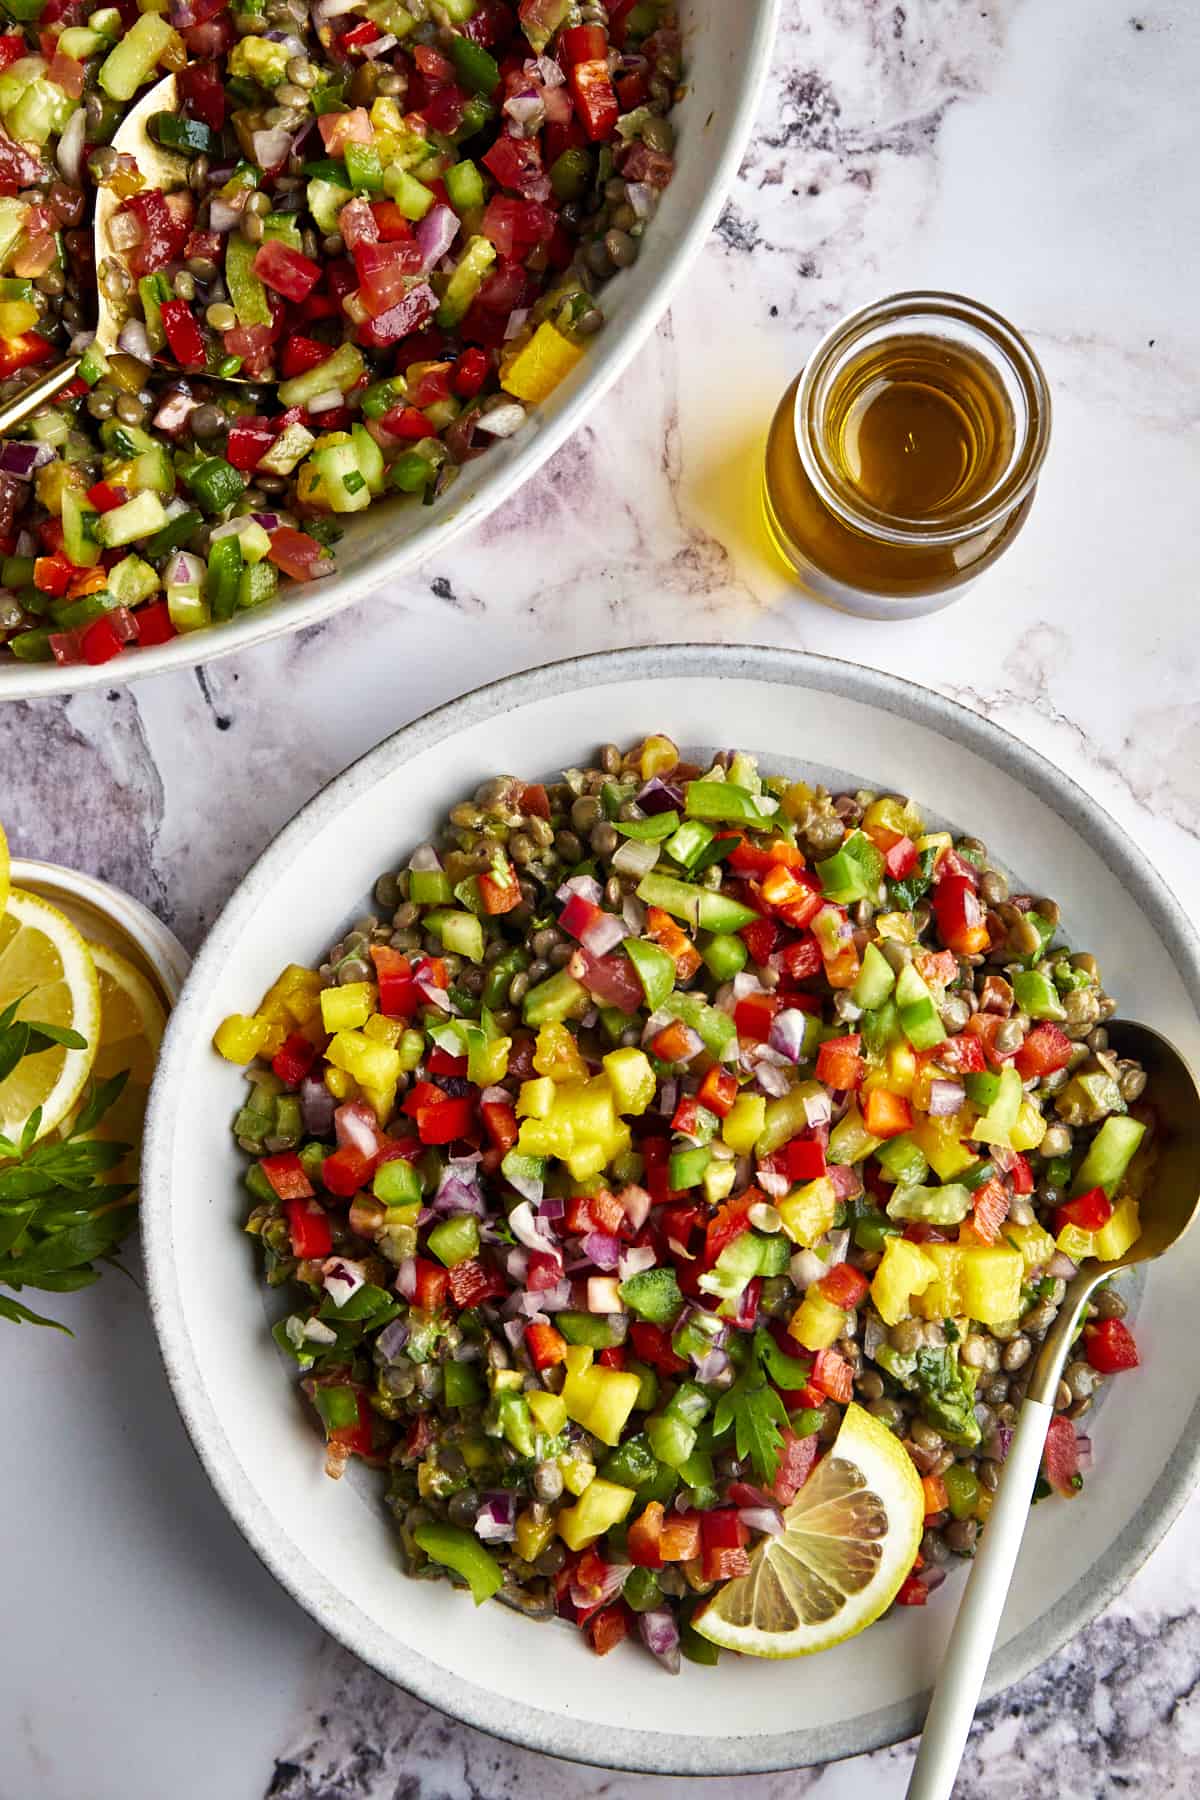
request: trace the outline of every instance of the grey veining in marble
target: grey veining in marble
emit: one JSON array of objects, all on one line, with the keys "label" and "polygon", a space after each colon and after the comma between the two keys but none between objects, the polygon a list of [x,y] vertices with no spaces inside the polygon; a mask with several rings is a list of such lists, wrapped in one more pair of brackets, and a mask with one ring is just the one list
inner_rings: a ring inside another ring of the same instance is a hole
[{"label": "grey veining in marble", "polygon": [[[1184,896],[1200,890],[1200,642],[1195,625],[1200,493],[1200,11],[1192,0],[1088,0],[787,0],[772,78],[755,137],[717,231],[662,327],[580,433],[506,508],[411,581],[322,626],[199,673],[0,711],[0,809],[16,851],[79,864],[128,887],[196,945],[250,859],[317,786],[393,727],[479,681],[553,657],[623,644],[678,639],[781,642],[859,660],[932,684],[1024,736],[1102,800]],[[481,1737],[389,1687],[326,1640],[263,1575],[203,1484],[166,1395],[135,1289],[111,1279],[63,1304],[79,1334],[72,1346],[24,1331],[4,1338],[11,1380],[6,1445],[22,1479],[5,1501],[11,1542],[38,1545],[41,1558],[9,1558],[5,1606],[25,1622],[19,1667],[0,1687],[0,1800],[498,1800],[523,1795],[664,1800],[686,1784],[562,1765]],[[775,403],[817,336],[841,313],[883,292],[921,285],[972,292],[1022,324],[1046,366],[1055,395],[1055,441],[1029,525],[1004,562],[949,612],[906,626],[865,625],[802,601],[766,546],[757,505],[764,429]],[[958,1791],[964,1800],[1200,1795],[1200,1575],[1192,1549],[1200,1505],[1195,1499],[1125,1595],[1050,1664],[987,1708],[974,1734]],[[720,1784],[748,1800],[879,1800],[902,1793],[911,1753],[903,1747],[829,1768]],[[1120,1445],[1103,1473],[1120,1483]]]}]

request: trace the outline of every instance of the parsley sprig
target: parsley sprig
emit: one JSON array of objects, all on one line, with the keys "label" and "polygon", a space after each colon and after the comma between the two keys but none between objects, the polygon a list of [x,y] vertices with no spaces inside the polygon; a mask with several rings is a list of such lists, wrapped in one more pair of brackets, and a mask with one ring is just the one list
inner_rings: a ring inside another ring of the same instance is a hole
[{"label": "parsley sprig", "polygon": [[750,1460],[760,1484],[771,1485],[777,1475],[783,1441],[782,1432],[790,1420],[779,1390],[794,1391],[804,1387],[811,1377],[811,1365],[783,1353],[767,1331],[759,1328],[750,1341],[743,1367],[731,1387],[719,1398],[713,1420],[713,1437],[720,1437],[732,1427],[737,1457]]},{"label": "parsley sprig", "polygon": [[[109,1261],[135,1221],[136,1207],[127,1201],[134,1184],[99,1179],[122,1162],[130,1146],[89,1137],[123,1091],[129,1071],[123,1071],[104,1082],[91,1084],[69,1132],[38,1142],[42,1109],[34,1109],[16,1142],[0,1133],[0,1286],[20,1293],[25,1288],[62,1293],[75,1291],[99,1279],[98,1261]],[[0,1083],[26,1058],[56,1045],[71,1049],[85,1049],[87,1041],[71,1029],[15,1017],[24,995],[0,1012]],[[0,1318],[70,1331],[67,1327],[0,1291]]]}]

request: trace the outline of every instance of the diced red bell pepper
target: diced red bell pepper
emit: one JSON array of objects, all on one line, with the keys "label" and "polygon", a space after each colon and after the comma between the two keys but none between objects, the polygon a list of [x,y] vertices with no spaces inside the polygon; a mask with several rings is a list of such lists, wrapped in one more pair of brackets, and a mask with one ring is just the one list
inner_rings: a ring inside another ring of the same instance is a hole
[{"label": "diced red bell pepper", "polygon": [[494,1147],[502,1153],[506,1153],[517,1141],[518,1127],[513,1106],[502,1102],[482,1102],[480,1109],[481,1117],[489,1139]]},{"label": "diced red bell pepper", "polygon": [[719,1508],[702,1513],[700,1519],[704,1578],[711,1581],[730,1579],[749,1572],[750,1563],[744,1547],[748,1533],[735,1510]]},{"label": "diced red bell pepper", "polygon": [[295,1089],[309,1072],[316,1057],[316,1046],[300,1033],[292,1033],[287,1037],[272,1061],[273,1072],[289,1089]]},{"label": "diced red bell pepper", "polygon": [[463,351],[456,361],[452,385],[457,396],[464,398],[474,397],[482,389],[490,368],[490,359],[482,349],[473,346]]},{"label": "diced red bell pepper", "polygon": [[761,917],[741,928],[739,933],[749,952],[753,962],[760,967],[765,966],[775,947],[779,934],[779,927],[774,920],[765,917]]},{"label": "diced red bell pepper", "polygon": [[337,42],[342,52],[348,54],[359,52],[381,35],[379,29],[372,21],[364,20],[339,35]]},{"label": "diced red bell pepper", "polygon": [[32,330],[14,337],[0,339],[0,379],[6,378],[19,369],[49,360],[55,355],[55,349],[48,339],[36,331]]},{"label": "diced red bell pepper", "polygon": [[688,1365],[686,1360],[679,1357],[672,1349],[669,1334],[662,1328],[649,1322],[635,1321],[630,1326],[629,1335],[638,1358],[665,1376],[681,1373]]},{"label": "diced red bell pepper", "polygon": [[815,1431],[802,1438],[786,1427],[781,1433],[782,1441],[775,1478],[771,1491],[773,1498],[783,1506],[789,1505],[806,1482],[820,1454],[820,1437]]},{"label": "diced red bell pepper", "polygon": [[321,278],[321,267],[304,255],[276,239],[268,239],[261,243],[254,258],[253,269],[259,279],[289,300],[296,302],[304,301]]},{"label": "diced red bell pepper", "polygon": [[314,1190],[298,1154],[293,1151],[286,1151],[262,1158],[259,1165],[278,1198],[285,1200],[306,1199],[314,1196]]},{"label": "diced red bell pepper", "polygon": [[416,985],[409,957],[388,945],[371,945],[370,951],[378,985],[378,1000],[380,1012],[388,1017],[409,1019],[415,1017],[422,997]]},{"label": "diced red bell pepper", "polygon": [[599,1610],[589,1618],[583,1628],[595,1653],[601,1656],[608,1654],[629,1634],[629,1618],[622,1603],[617,1602]]},{"label": "diced red bell pepper", "polygon": [[1034,1025],[1016,1054],[1015,1065],[1023,1081],[1039,1080],[1067,1066],[1073,1048],[1072,1041],[1058,1025],[1047,1021],[1041,1021]]},{"label": "diced red bell pepper", "polygon": [[975,1232],[984,1243],[994,1244],[999,1241],[1001,1228],[1008,1215],[1011,1204],[1011,1196],[1003,1181],[994,1176],[975,1190],[973,1202],[973,1224]]},{"label": "diced red bell pepper", "polygon": [[1034,1190],[1034,1179],[1031,1166],[1025,1157],[1019,1153],[1014,1153],[1015,1157],[1014,1165],[1009,1172],[1009,1180],[1014,1194],[1020,1196],[1031,1194]]},{"label": "diced red bell pepper", "polygon": [[986,1072],[986,1058],[982,1042],[979,1037],[968,1031],[946,1039],[937,1049],[938,1060],[950,1071],[961,1074]]},{"label": "diced red bell pepper", "polygon": [[711,1219],[706,1230],[704,1261],[706,1269],[713,1266],[726,1246],[750,1227],[748,1215],[751,1206],[764,1197],[753,1187],[721,1205]]},{"label": "diced red bell pepper", "polygon": [[559,925],[562,930],[578,940],[603,914],[603,909],[577,892],[572,892],[565,903],[559,917]]},{"label": "diced red bell pepper", "polygon": [[686,984],[701,966],[701,958],[692,941],[674,919],[662,909],[651,907],[647,910],[646,935],[670,954],[676,965],[677,983]]},{"label": "diced red bell pepper", "polygon": [[1140,1360],[1133,1335],[1121,1319],[1112,1318],[1088,1324],[1084,1330],[1084,1349],[1088,1362],[1097,1372],[1108,1375],[1137,1367]]},{"label": "diced red bell pepper", "polygon": [[37,558],[34,565],[33,584],[39,591],[54,597],[61,597],[65,594],[76,571],[74,566],[61,550],[50,555]]},{"label": "diced red bell pepper", "polygon": [[787,1168],[788,1179],[793,1183],[804,1183],[821,1178],[826,1174],[827,1163],[824,1146],[817,1139],[794,1139],[786,1146]]},{"label": "diced red bell pepper", "polygon": [[963,875],[947,875],[933,888],[932,903],[939,934],[946,947],[960,955],[973,955],[987,950],[990,940],[983,909],[973,882]]},{"label": "diced red bell pepper", "polygon": [[392,200],[378,200],[370,202],[380,240],[385,242],[410,241],[413,237],[413,229],[411,224]]},{"label": "diced red bell pepper", "polygon": [[495,869],[481,873],[478,878],[480,896],[487,916],[500,916],[513,910],[520,904],[522,896],[516,873],[511,864],[506,864],[503,877],[496,873]]},{"label": "diced red bell pepper", "polygon": [[353,258],[359,278],[361,300],[373,318],[380,316],[403,300],[409,291],[410,278],[421,270],[422,252],[415,240],[385,242],[358,241],[353,248]]},{"label": "diced red bell pepper", "polygon": [[[679,1102],[671,1122],[672,1130],[690,1137],[697,1138],[701,1136],[706,1124],[705,1120],[701,1115],[706,1111],[698,1096],[684,1095]],[[706,1125],[711,1126],[712,1121],[709,1117]]]},{"label": "diced red bell pepper", "polygon": [[596,1362],[598,1366],[619,1370],[623,1370],[625,1365],[625,1353],[622,1346],[608,1346],[599,1350],[596,1355]]},{"label": "diced red bell pepper", "polygon": [[458,1077],[466,1077],[469,1059],[465,1056],[457,1056],[435,1045],[425,1061],[430,1074]]},{"label": "diced red bell pepper", "polygon": [[[426,323],[436,310],[437,302],[432,290],[426,283],[412,288],[394,305],[370,319],[360,327],[357,336],[360,343],[371,349],[387,348],[407,337]],[[384,247],[392,250],[403,247],[392,244]]]},{"label": "diced red bell pepper", "polygon": [[358,1398],[358,1424],[351,1426],[338,1427],[328,1432],[327,1441],[349,1452],[363,1456],[370,1456],[373,1445],[373,1415],[365,1393],[359,1393]]},{"label": "diced red bell pepper", "polygon": [[664,1522],[660,1543],[663,1562],[694,1561],[701,1553],[702,1542],[701,1531],[701,1515],[696,1513],[669,1515]]},{"label": "diced red bell pepper", "polygon": [[651,1568],[662,1567],[662,1538],[664,1519],[664,1509],[661,1503],[654,1501],[647,1504],[641,1513],[629,1526],[627,1536],[627,1551],[630,1561],[637,1566]]},{"label": "diced red bell pepper", "polygon": [[1056,1414],[1050,1421],[1041,1465],[1047,1480],[1056,1491],[1065,1497],[1074,1497],[1082,1486],[1079,1464],[1079,1449],[1074,1423],[1064,1415]]},{"label": "diced red bell pepper", "polygon": [[830,1302],[848,1311],[858,1307],[868,1292],[869,1284],[865,1275],[846,1261],[836,1265],[816,1283],[818,1291]]},{"label": "diced red bell pepper", "polygon": [[188,368],[203,366],[205,359],[205,342],[196,320],[190,308],[183,299],[164,301],[160,309],[163,329],[169,350],[181,366]]},{"label": "diced red bell pepper", "polygon": [[[305,581],[314,579],[332,567],[331,559],[324,546],[308,534],[286,525],[280,525],[270,535],[269,560],[292,580]],[[330,414],[323,416],[327,421]]]},{"label": "diced red bell pepper", "polygon": [[470,1095],[452,1099],[443,1096],[442,1103],[423,1107],[417,1114],[417,1127],[422,1143],[428,1145],[443,1145],[471,1135],[475,1126],[476,1108],[475,1101]]},{"label": "diced red bell pepper", "polygon": [[449,1286],[449,1270],[425,1258],[415,1258],[415,1286],[414,1303],[421,1311],[434,1312],[441,1308],[445,1303]]},{"label": "diced red bell pepper", "polygon": [[428,957],[421,957],[414,966],[413,972],[415,978],[444,989],[449,987],[449,974],[445,960],[441,957]]},{"label": "diced red bell pepper", "polygon": [[696,1097],[699,1103],[722,1119],[731,1111],[738,1094],[737,1078],[728,1070],[715,1065],[704,1076]]},{"label": "diced red bell pepper", "polygon": [[1083,1231],[1094,1232],[1102,1229],[1112,1216],[1112,1205],[1103,1187],[1098,1186],[1081,1195],[1062,1204],[1055,1210],[1055,1228],[1057,1234],[1069,1225],[1074,1226]]},{"label": "diced red bell pepper", "polygon": [[606,55],[593,59],[576,62],[570,69],[568,77],[577,116],[581,121],[590,142],[606,141],[613,136],[620,113]]},{"label": "diced red bell pepper", "polygon": [[476,1258],[459,1263],[448,1272],[451,1298],[461,1310],[479,1305],[486,1299],[507,1293],[507,1283],[503,1277]]},{"label": "diced red bell pepper", "polygon": [[911,1128],[913,1121],[912,1111],[908,1099],[885,1089],[872,1089],[865,1093],[862,1100],[862,1115],[867,1130],[875,1137],[887,1138],[899,1135]]},{"label": "diced red bell pepper", "polygon": [[359,1192],[369,1180],[377,1161],[376,1157],[364,1155],[350,1146],[342,1146],[326,1157],[321,1168],[321,1181],[329,1191],[342,1198],[348,1198]]},{"label": "diced red bell pepper", "polygon": [[810,933],[799,940],[785,945],[781,952],[783,972],[792,981],[801,981],[813,978],[821,973],[824,965],[820,947],[815,938]]},{"label": "diced red bell pepper", "polygon": [[916,1575],[911,1574],[905,1578],[896,1596],[896,1604],[908,1607],[923,1606],[927,1604],[929,1596],[929,1589]]},{"label": "diced red bell pepper", "polygon": [[650,1047],[654,1056],[663,1062],[670,1063],[689,1061],[698,1051],[699,1039],[683,1021],[673,1020],[655,1035]]},{"label": "diced red bell pepper", "polygon": [[610,1235],[617,1235],[627,1222],[627,1216],[621,1201],[605,1189],[590,1196],[573,1196],[567,1203],[565,1222],[568,1232],[582,1234],[595,1230]]},{"label": "diced red bell pepper", "polygon": [[740,873],[762,875],[778,864],[791,869],[803,868],[805,864],[803,853],[795,846],[780,837],[760,846],[741,836],[726,860],[730,868]]},{"label": "diced red bell pepper", "polygon": [[163,599],[140,607],[133,616],[137,631],[137,640],[139,648],[149,648],[172,640],[178,633],[171,619],[168,603]]},{"label": "diced red bell pepper", "polygon": [[332,1233],[329,1218],[323,1209],[314,1201],[297,1198],[286,1200],[284,1209],[289,1231],[293,1255],[302,1260],[310,1260],[328,1256],[332,1249]]},{"label": "diced red bell pepper", "polygon": [[536,1369],[541,1371],[564,1362],[567,1347],[566,1340],[553,1325],[540,1322],[531,1322],[525,1328],[524,1341]]},{"label": "diced red bell pepper", "polygon": [[284,379],[291,379],[326,361],[332,356],[334,347],[299,334],[294,334],[285,339],[280,355],[280,368]]},{"label": "diced red bell pepper", "polygon": [[734,1019],[739,1037],[754,1042],[765,1042],[769,1037],[774,1019],[782,1004],[781,997],[776,993],[751,993],[736,1003],[734,1014]]},{"label": "diced red bell pepper", "polygon": [[903,880],[911,874],[917,865],[918,856],[915,844],[908,836],[902,836],[884,852],[884,858],[886,873],[892,880]]},{"label": "diced red bell pepper", "polygon": [[560,33],[557,46],[558,59],[564,68],[569,69],[577,63],[606,58],[608,47],[607,36],[603,26],[592,24],[569,27]]},{"label": "diced red bell pepper", "polygon": [[14,62],[28,54],[28,46],[23,35],[19,33],[7,33],[0,36],[0,72]]},{"label": "diced red bell pepper", "polygon": [[866,1064],[860,1053],[861,1035],[855,1033],[832,1039],[827,1039],[819,1048],[816,1066],[816,1079],[833,1089],[845,1091],[859,1088],[865,1076]]},{"label": "diced red bell pepper", "polygon": [[87,492],[87,501],[101,513],[113,510],[126,502],[129,496],[124,488],[111,484],[104,479],[95,483]]},{"label": "diced red bell pepper", "polygon": [[[223,332],[226,354],[241,357],[242,367],[240,374],[242,378],[261,376],[271,367],[274,355],[275,340],[277,333],[275,326],[256,325],[247,327],[236,327]],[[325,429],[330,429],[330,414],[324,416]]]},{"label": "diced red bell pepper", "polygon": [[815,1355],[811,1383],[831,1399],[842,1404],[848,1404],[853,1396],[853,1376],[850,1365],[835,1349],[821,1349]]},{"label": "diced red bell pepper", "polygon": [[123,640],[119,637],[111,615],[107,614],[95,620],[84,630],[81,641],[82,658],[91,666],[102,665],[121,653],[124,646]]}]

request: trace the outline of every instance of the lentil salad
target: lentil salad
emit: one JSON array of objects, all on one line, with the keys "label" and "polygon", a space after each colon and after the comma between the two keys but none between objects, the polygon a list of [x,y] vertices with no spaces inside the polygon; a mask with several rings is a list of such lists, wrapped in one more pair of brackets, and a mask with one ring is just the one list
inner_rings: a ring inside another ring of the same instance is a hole
[{"label": "lentil salad", "polygon": [[[680,36],[669,0],[378,0],[170,0],[169,10],[126,0],[91,11],[79,0],[12,0],[13,27],[0,37],[0,399],[9,397],[69,350],[84,352],[77,380],[0,449],[0,650],[23,660],[99,663],[273,600],[282,576],[304,582],[332,572],[341,519],[394,494],[436,500],[465,463],[516,431],[575,365],[604,319],[596,290],[632,262],[674,168],[672,110],[681,73]],[[179,105],[150,119],[151,136],[183,160],[186,184],[164,193],[109,141],[141,89],[173,71]],[[94,264],[91,214],[99,189],[116,195],[111,255]],[[126,319],[114,352],[93,344],[97,282]]]},{"label": "lentil salad", "polygon": [[[356,1455],[386,1471],[404,1566],[419,1577],[453,1576],[536,1617],[567,1617],[601,1654],[633,1631],[666,1667],[718,1656],[692,1624],[714,1589],[743,1575],[832,1442],[853,1399],[894,1432],[923,1481],[926,1533],[898,1603],[921,1606],[985,1525],[1032,1357],[1082,1256],[1118,1257],[1135,1239],[1154,1133],[1142,1069],[1109,1053],[1103,1022],[1114,1013],[1093,958],[1059,944],[1057,904],[1014,892],[978,840],[927,829],[911,800],[874,792],[840,793],[766,776],[741,752],[696,767],[658,735],[548,786],[500,776],[452,810],[439,838],[377,884],[376,905],[315,970],[289,966],[254,1014],[225,1021],[216,1048],[250,1067],[251,1094],[235,1122],[269,1283],[302,1298],[275,1330],[325,1426],[330,1474]],[[1077,1492],[1091,1452],[1077,1428],[1103,1379],[1138,1362],[1119,1293],[1101,1289],[1065,1374],[1045,1452],[1043,1491]]]}]

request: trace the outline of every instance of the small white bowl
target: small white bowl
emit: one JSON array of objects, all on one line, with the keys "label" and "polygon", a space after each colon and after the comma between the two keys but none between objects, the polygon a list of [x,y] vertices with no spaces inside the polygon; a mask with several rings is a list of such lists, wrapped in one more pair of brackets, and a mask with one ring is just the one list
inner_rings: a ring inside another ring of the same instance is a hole
[{"label": "small white bowl", "polygon": [[[1041,757],[980,716],[886,673],[778,649],[671,646],[586,657],[501,681],[429,714],[381,744],[310,802],[250,871],[210,933],[171,1023],[149,1106],[141,1214],[149,1295],[167,1372],[202,1463],[245,1536],[288,1591],[355,1654],[430,1702],[475,1725],[548,1753],[661,1774],[722,1776],[822,1762],[911,1736],[946,1647],[961,1571],[926,1609],[907,1609],[821,1656],[779,1663],[724,1656],[717,1671],[686,1664],[674,1682],[628,1644],[599,1662],[580,1633],[471,1601],[441,1584],[404,1579],[378,1476],[361,1469],[337,1484],[324,1477],[318,1438],[268,1337],[265,1288],[242,1230],[244,1162],[229,1131],[244,1082],[210,1047],[221,1016],[249,1009],[287,961],[315,962],[363,907],[375,878],[432,833],[452,803],[499,771],[542,779],[610,741],[627,744],[651,730],[667,731],[690,755],[735,746],[760,753],[764,766],[823,781],[835,791],[867,785],[913,795],[930,816],[982,836],[999,862],[1060,902],[1068,941],[1095,952],[1122,1013],[1157,1027],[1200,1067],[1200,943],[1153,866],[1095,802]],[[1113,1382],[1095,1424],[1096,1469],[1078,1498],[1038,1505],[1026,1535],[990,1669],[989,1693],[1021,1677],[1087,1623],[1132,1575],[1181,1506],[1200,1466],[1200,1417],[1193,1323],[1200,1272],[1200,1234],[1193,1234],[1148,1272],[1137,1328],[1143,1366]]]},{"label": "small white bowl", "polygon": [[126,956],[152,980],[169,1012],[177,1000],[190,967],[190,958],[173,933],[141,903],[115,887],[85,873],[38,860],[14,858],[11,864],[11,885],[32,892],[59,908],[88,940],[100,942]]}]

